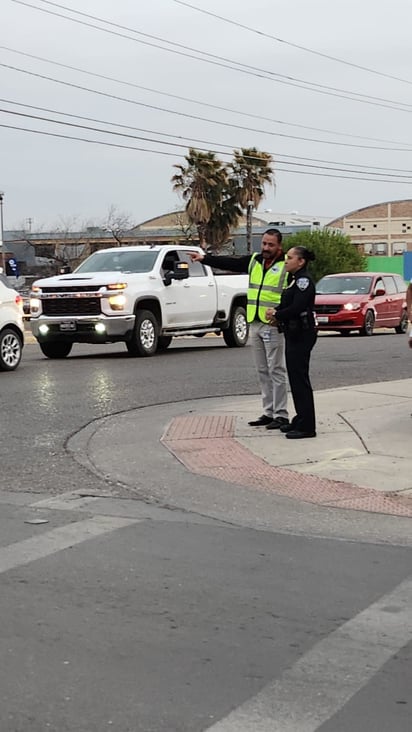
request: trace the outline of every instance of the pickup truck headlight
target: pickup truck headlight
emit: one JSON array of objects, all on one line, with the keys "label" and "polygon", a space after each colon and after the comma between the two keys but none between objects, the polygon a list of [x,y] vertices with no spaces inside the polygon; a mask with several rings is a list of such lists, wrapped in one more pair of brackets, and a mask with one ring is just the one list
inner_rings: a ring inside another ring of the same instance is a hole
[{"label": "pickup truck headlight", "polygon": [[350,302],[344,304],[343,309],[347,310],[348,311],[355,311],[360,309],[361,305],[358,303],[350,303]]},{"label": "pickup truck headlight", "polygon": [[36,312],[37,313],[40,309],[40,300],[39,298],[31,297],[30,300],[30,312],[34,313]]},{"label": "pickup truck headlight", "polygon": [[116,294],[118,295],[113,295],[108,298],[108,301],[110,306],[112,310],[117,310],[115,311],[123,310],[126,304],[127,300],[125,295],[121,294]]}]

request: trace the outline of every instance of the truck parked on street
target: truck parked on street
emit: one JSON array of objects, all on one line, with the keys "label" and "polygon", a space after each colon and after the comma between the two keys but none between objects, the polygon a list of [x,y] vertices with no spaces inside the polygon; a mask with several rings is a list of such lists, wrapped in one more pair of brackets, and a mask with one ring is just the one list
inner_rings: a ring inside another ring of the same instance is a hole
[{"label": "truck parked on street", "polygon": [[191,335],[200,337],[208,333],[222,334],[227,347],[243,347],[248,337],[246,310],[248,276],[228,274],[214,275],[211,268],[199,262],[192,262],[188,252],[203,251],[196,246],[144,246],[117,247],[98,251],[91,255],[73,272],[37,280],[33,283],[30,298],[30,326],[44,355],[52,360],[68,357],[74,343],[89,343],[98,344],[124,342],[130,355],[148,357],[167,348],[174,337]]}]

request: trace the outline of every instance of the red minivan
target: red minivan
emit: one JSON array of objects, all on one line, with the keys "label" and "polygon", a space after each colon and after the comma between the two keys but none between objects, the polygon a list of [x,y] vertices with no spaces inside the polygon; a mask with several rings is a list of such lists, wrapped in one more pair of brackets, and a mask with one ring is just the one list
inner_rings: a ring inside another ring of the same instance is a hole
[{"label": "red minivan", "polygon": [[324,276],[316,285],[315,309],[319,330],[335,330],[347,335],[354,330],[358,330],[361,335],[368,336],[372,335],[375,327],[393,327],[398,334],[405,333],[408,325],[408,319],[406,305],[406,285],[401,275],[390,273],[356,272],[354,273],[341,273]]}]

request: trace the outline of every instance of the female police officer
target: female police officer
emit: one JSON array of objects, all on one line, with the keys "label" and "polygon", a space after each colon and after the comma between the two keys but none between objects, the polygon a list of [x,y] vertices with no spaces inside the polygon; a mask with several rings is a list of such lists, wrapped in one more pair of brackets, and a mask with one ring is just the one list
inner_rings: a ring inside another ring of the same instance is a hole
[{"label": "female police officer", "polygon": [[281,431],[285,433],[288,439],[310,438],[316,436],[316,427],[313,394],[309,376],[309,364],[311,351],[316,341],[316,326],[314,314],[315,286],[307,269],[308,261],[314,261],[315,255],[302,246],[297,246],[287,251],[285,267],[288,273],[288,287],[283,290],[279,307],[275,309],[268,309],[267,316],[271,318],[271,324],[276,325],[285,335],[285,350],[287,371],[296,413],[290,425],[281,426]]}]

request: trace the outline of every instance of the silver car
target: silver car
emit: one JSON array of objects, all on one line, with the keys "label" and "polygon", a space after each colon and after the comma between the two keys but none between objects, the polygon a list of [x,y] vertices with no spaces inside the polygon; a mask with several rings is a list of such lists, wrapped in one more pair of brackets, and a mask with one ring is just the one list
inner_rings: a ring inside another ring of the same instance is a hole
[{"label": "silver car", "polygon": [[23,302],[21,295],[9,285],[7,278],[0,273],[0,371],[12,371],[17,368],[21,360],[24,341]]}]

